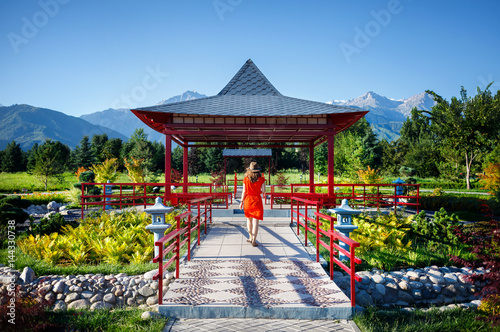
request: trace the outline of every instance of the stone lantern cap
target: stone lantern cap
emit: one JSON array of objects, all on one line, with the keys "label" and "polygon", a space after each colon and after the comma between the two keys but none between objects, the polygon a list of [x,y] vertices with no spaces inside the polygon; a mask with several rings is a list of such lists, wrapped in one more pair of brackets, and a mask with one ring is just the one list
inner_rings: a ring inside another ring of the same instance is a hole
[{"label": "stone lantern cap", "polygon": [[343,198],[341,206],[337,208],[327,210],[332,213],[334,213],[340,215],[349,215],[360,214],[361,212],[362,211],[352,209],[348,204],[348,200]]},{"label": "stone lantern cap", "polygon": [[165,214],[171,212],[173,209],[173,207],[168,207],[163,205],[161,197],[157,197],[155,200],[155,204],[152,206],[145,209],[144,211],[149,214]]},{"label": "stone lantern cap", "polygon": [[392,183],[397,184],[405,184],[406,182],[398,177],[398,179],[393,181],[392,182]]}]

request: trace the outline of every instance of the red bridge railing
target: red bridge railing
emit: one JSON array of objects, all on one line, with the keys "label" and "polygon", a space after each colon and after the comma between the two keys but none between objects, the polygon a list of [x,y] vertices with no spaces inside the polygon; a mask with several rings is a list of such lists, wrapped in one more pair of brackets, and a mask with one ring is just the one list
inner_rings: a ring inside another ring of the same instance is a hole
[{"label": "red bridge railing", "polygon": [[[155,199],[159,194],[163,195],[165,201],[170,201],[174,206],[180,203],[184,203],[209,195],[212,197],[212,203],[220,207],[227,209],[232,200],[232,196],[227,185],[216,185],[212,183],[189,183],[185,184],[181,183],[88,183],[81,183],[81,189],[82,193],[81,198],[81,217],[84,218],[84,210],[88,207],[92,206],[101,207],[102,209],[114,207],[122,208],[132,206],[142,206],[145,208],[149,205],[153,205]],[[95,187],[100,188],[102,192],[99,194],[90,194],[88,190]],[[168,198],[164,189],[166,186],[174,188]],[[106,187],[112,187],[112,193],[106,194]],[[175,192],[182,190],[185,185],[187,192]]]},{"label": "red bridge railing", "polygon": [[[212,196],[208,196],[188,202],[188,206],[189,210],[175,217],[175,224],[176,228],[154,243],[159,248],[159,252],[158,256],[154,257],[153,262],[159,264],[158,272],[153,276],[153,280],[158,280],[158,304],[161,305],[163,300],[163,279],[165,274],[170,266],[175,263],[175,277],[179,279],[180,250],[187,243],[187,260],[190,261],[191,257],[191,233],[197,231],[197,244],[200,245],[200,237],[202,221],[204,224],[204,230],[206,235],[208,220],[211,224],[211,203]],[[197,216],[193,218],[191,207],[195,206],[198,212]],[[169,253],[173,253],[171,258],[164,262],[165,256]],[[185,227],[181,228],[183,219],[185,222]],[[200,212],[203,205],[204,211]],[[193,219],[195,224],[193,227]]]},{"label": "red bridge railing", "polygon": [[[307,246],[309,233],[314,234],[316,239],[316,261],[319,262],[320,252],[320,245],[329,252],[330,268],[330,279],[334,280],[334,263],[344,270],[350,276],[351,294],[351,306],[355,307],[355,281],[361,282],[361,278],[355,273],[355,264],[359,264],[363,261],[355,256],[355,248],[359,247],[359,243],[349,238],[334,230],[334,224],[336,217],[326,215],[319,212],[321,206],[321,202],[291,196],[291,220],[297,222],[297,235],[300,235],[300,226],[304,226],[305,244]],[[349,257],[349,267],[335,256],[341,253]],[[329,220],[329,229],[325,230],[321,228],[322,224],[321,219]],[[339,240],[349,246],[349,252],[338,245]],[[327,244],[323,239],[323,237],[329,240]],[[315,218],[309,216],[312,211]],[[311,223],[314,227],[310,227]],[[303,211],[301,214],[301,207]]]},{"label": "red bridge railing", "polygon": [[[323,205],[331,206],[340,204],[341,199],[348,199],[356,208],[392,208],[396,209],[399,206],[415,207],[419,213],[420,184],[335,184],[335,192],[333,196],[328,196],[327,192],[327,184],[291,184],[289,185],[274,185],[270,186],[270,192],[266,194],[266,203],[270,204],[272,209],[278,204],[281,208],[284,204],[289,205],[291,196],[312,200],[317,200]],[[309,191],[313,187],[312,192]]]}]

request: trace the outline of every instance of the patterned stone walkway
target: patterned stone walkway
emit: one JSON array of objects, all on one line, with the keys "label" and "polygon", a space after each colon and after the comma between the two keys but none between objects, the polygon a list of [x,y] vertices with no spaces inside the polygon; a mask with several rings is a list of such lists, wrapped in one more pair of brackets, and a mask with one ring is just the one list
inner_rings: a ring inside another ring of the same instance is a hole
[{"label": "patterned stone walkway", "polygon": [[313,262],[290,227],[276,227],[264,226],[260,228],[258,239],[259,247],[252,247],[246,240],[248,236],[245,228],[240,226],[212,227],[208,235],[194,253],[192,260],[183,264],[180,270],[180,278],[173,282],[164,296],[164,304],[159,309],[164,315],[182,318],[249,318],[272,318],[311,319],[349,319],[352,313],[349,300],[329,277],[319,263]]},{"label": "patterned stone walkway", "polygon": [[179,319],[171,321],[164,331],[165,332],[195,331],[204,332],[211,332],[215,331],[220,332],[240,331],[279,332],[293,332],[297,331],[318,332],[355,332],[360,331],[352,321],[342,320],[300,320],[290,319],[286,320],[282,319]]}]

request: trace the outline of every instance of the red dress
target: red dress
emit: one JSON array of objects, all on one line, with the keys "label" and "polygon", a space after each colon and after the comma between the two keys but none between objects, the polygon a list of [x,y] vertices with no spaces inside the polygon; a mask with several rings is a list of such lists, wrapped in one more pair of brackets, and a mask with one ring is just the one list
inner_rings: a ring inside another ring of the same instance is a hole
[{"label": "red dress", "polygon": [[264,177],[260,177],[256,182],[252,183],[251,182],[248,177],[245,177],[243,181],[245,188],[244,211],[245,217],[250,218],[254,218],[259,220],[263,220],[263,212],[262,193],[261,189],[262,185],[265,181]]}]

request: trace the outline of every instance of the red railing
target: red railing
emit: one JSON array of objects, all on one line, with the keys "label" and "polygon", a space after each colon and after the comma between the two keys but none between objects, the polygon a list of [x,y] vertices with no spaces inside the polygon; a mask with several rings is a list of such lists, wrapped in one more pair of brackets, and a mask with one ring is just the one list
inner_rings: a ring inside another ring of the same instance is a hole
[{"label": "red railing", "polygon": [[[154,243],[159,248],[159,252],[158,256],[154,257],[153,262],[159,264],[158,272],[153,276],[153,280],[158,280],[158,304],[161,305],[163,298],[163,278],[169,267],[175,262],[175,276],[178,280],[179,276],[180,252],[182,247],[187,243],[187,260],[191,260],[191,236],[192,232],[197,231],[197,244],[200,245],[200,237],[202,216],[204,216],[205,235],[207,230],[207,222],[209,219],[211,224],[211,195],[188,202],[188,206],[189,210],[175,217],[175,223],[177,228]],[[197,209],[198,213],[196,217],[192,218],[192,214],[191,207],[194,205]],[[164,263],[165,256],[172,251],[173,256]],[[186,226],[181,229],[182,220],[187,218]],[[192,227],[193,219],[197,220],[194,227]],[[202,204],[206,211],[200,211]],[[182,235],[186,238],[181,240]]]},{"label": "red railing", "polygon": [[[304,226],[305,246],[307,246],[309,232],[315,235],[316,239],[316,261],[319,262],[320,252],[320,246],[324,247],[329,252],[330,266],[330,279],[334,280],[334,273],[333,269],[334,263],[336,264],[349,274],[351,287],[351,306],[355,307],[355,281],[361,282],[361,278],[355,274],[355,264],[360,264],[361,260],[355,256],[355,250],[360,244],[334,230],[334,223],[337,218],[326,215],[319,212],[321,204],[319,201],[314,201],[292,196],[291,198],[291,220],[297,222],[297,235],[300,235],[300,226]],[[347,266],[334,255],[341,253],[349,257],[350,267]],[[320,219],[328,220],[330,225],[329,230],[325,230],[321,228],[322,223]],[[349,252],[337,244],[339,241],[349,246]],[[308,215],[312,208],[314,219]],[[330,241],[327,243],[322,239],[322,235]],[[314,228],[309,227],[309,223],[313,224]],[[301,207],[305,213],[301,213]]]},{"label": "red railing", "polygon": [[[99,206],[104,209],[108,206],[116,206],[120,208],[131,206],[142,206],[145,208],[149,205],[153,205],[156,197],[161,193],[164,197],[164,201],[171,201],[172,204],[186,203],[190,200],[197,199],[204,196],[209,195],[213,197],[212,203],[227,209],[229,205],[229,199],[232,204],[232,197],[227,185],[216,185],[212,183],[186,183],[187,192],[175,192],[175,190],[181,190],[185,184],[181,183],[82,183],[81,186],[82,193],[81,198],[81,217],[84,218],[84,209],[89,206]],[[102,193],[97,195],[87,194],[88,189],[95,187],[101,188]],[[164,189],[166,185],[174,189],[168,197]],[[105,186],[111,186],[113,190],[112,194],[106,194]],[[158,190],[152,190],[156,186]]]},{"label": "red railing", "polygon": [[[335,192],[333,197],[329,197],[327,193],[328,184],[291,184],[289,185],[274,185],[270,186],[270,191],[266,196],[266,203],[268,203],[267,198],[269,198],[269,202],[272,210],[276,204],[280,204],[280,209],[284,203],[288,205],[288,202],[292,196],[313,200],[317,200],[324,205],[332,206],[340,204],[341,199],[348,199],[355,207],[372,208],[394,208],[394,211],[399,206],[415,207],[419,213],[420,184],[335,184]],[[406,194],[398,194],[398,187],[401,187]],[[308,191],[312,186],[313,192]],[[410,195],[409,193],[415,193]]]}]

